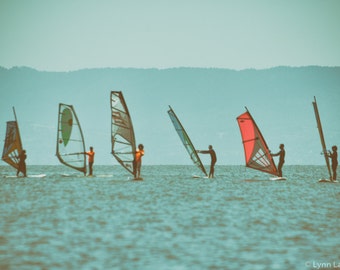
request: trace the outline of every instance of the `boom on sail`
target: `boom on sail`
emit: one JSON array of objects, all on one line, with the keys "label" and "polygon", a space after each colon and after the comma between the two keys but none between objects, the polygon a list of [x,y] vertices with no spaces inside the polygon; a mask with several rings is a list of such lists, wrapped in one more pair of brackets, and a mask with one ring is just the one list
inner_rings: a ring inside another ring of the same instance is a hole
[{"label": "boom on sail", "polygon": [[23,149],[20,135],[18,123],[14,107],[13,106],[13,111],[15,120],[13,121],[9,121],[7,122],[6,133],[5,141],[2,156],[2,160],[10,165],[14,168],[18,170],[19,166],[19,155]]},{"label": "boom on sail", "polygon": [[116,159],[126,170],[132,174],[134,174],[134,161],[136,149],[135,137],[131,117],[128,110],[122,91],[111,91],[110,97],[111,105],[111,153]]},{"label": "boom on sail", "polygon": [[58,120],[58,127],[56,149],[56,154],[60,162],[63,164],[86,174],[86,159],[84,138],[80,124],[74,109],[72,105],[68,105],[60,103],[59,105]]},{"label": "boom on sail", "polygon": [[190,157],[194,164],[203,172],[206,177],[207,175],[206,171],[189,137],[181,123],[172,108],[169,106],[168,114],[180,138]]},{"label": "boom on sail", "polygon": [[237,119],[241,134],[244,148],[246,167],[247,167],[264,172],[274,175],[277,175],[277,169],[269,150],[265,141],[259,129],[250,113],[246,107],[246,112],[238,116]]},{"label": "boom on sail", "polygon": [[331,180],[333,179],[331,170],[330,163],[328,158],[326,145],[325,141],[322,127],[318,109],[318,108],[315,96],[314,98],[314,102],[312,102],[316,119],[317,125],[318,131],[319,129],[319,134],[323,151],[323,153],[328,171],[329,175],[329,179]]}]

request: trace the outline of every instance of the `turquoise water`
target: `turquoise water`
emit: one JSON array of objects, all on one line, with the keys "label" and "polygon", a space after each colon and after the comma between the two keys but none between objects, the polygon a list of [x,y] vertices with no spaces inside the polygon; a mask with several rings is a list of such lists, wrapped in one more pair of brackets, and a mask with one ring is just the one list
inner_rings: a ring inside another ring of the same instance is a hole
[{"label": "turquoise water", "polygon": [[268,181],[269,175],[239,166],[216,166],[216,178],[212,180],[203,178],[195,179],[190,176],[199,172],[192,166],[144,166],[141,171],[145,181],[130,181],[124,170],[117,166],[94,166],[94,172],[97,176],[91,178],[78,175],[63,177],[62,173],[75,173],[64,166],[28,166],[29,174],[46,173],[46,178],[6,178],[2,176],[15,174],[9,166],[0,166],[0,269],[171,269],[316,269],[320,266],[328,268],[340,265],[340,243],[339,239],[340,223],[340,184],[317,183],[318,179],[326,174],[324,166],[284,166],[284,174],[288,177],[287,181]]}]

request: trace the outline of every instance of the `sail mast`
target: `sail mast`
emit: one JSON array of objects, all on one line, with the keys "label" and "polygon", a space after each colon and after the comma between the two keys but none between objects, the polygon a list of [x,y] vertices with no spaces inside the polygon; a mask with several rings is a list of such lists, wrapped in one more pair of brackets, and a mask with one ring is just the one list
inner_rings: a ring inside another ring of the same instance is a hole
[{"label": "sail mast", "polygon": [[323,153],[328,171],[330,179],[331,180],[333,179],[329,160],[327,153],[327,150],[325,141],[322,127],[320,118],[317,104],[315,95],[314,98],[314,102],[312,102],[316,119],[317,125],[318,130],[323,151]]},{"label": "sail mast", "polygon": [[189,137],[181,123],[171,107],[169,105],[169,109],[168,113],[173,124],[178,134],[190,157],[194,164],[207,176],[206,170],[205,169]]}]

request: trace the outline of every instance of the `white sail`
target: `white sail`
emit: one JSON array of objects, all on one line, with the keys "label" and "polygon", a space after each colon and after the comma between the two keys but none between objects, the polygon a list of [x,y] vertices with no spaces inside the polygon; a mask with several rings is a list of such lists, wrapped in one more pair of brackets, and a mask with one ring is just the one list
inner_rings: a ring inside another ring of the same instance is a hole
[{"label": "white sail", "polygon": [[134,163],[136,148],[135,138],[134,131],[131,118],[122,92],[120,91],[111,91],[110,99],[111,101],[111,153],[122,166],[128,171],[132,174],[134,174]]},{"label": "white sail", "polygon": [[58,122],[58,128],[56,148],[56,154],[58,158],[61,163],[74,169],[82,172],[86,175],[86,161],[85,146],[83,134],[76,114],[72,105],[68,105],[60,103],[59,105]]}]

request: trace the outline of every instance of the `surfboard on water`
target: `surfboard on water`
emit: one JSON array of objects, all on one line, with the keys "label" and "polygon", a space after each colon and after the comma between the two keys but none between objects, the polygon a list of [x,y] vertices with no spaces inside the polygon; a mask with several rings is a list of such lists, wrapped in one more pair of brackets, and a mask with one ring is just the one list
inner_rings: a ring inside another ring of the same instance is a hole
[{"label": "surfboard on water", "polygon": [[46,177],[46,174],[35,174],[31,175],[28,175],[25,177],[21,175],[18,176],[14,175],[6,175],[2,177],[7,178],[42,178]]},{"label": "surfboard on water", "polygon": [[71,177],[69,178],[73,177],[82,178],[88,177],[99,178],[109,178],[115,176],[112,174],[103,174],[87,175],[71,174],[64,173],[60,175],[63,177]]},{"label": "surfboard on water", "polygon": [[327,179],[321,179],[317,182],[323,183],[326,183],[331,182],[331,181],[333,178],[330,164],[329,159],[327,152],[328,152],[327,149],[324,137],[321,121],[315,95],[314,97],[314,101],[312,102],[314,110],[317,126],[319,133],[320,140],[322,148],[323,156],[324,156],[327,169],[329,176],[329,178]]},{"label": "surfboard on water", "polygon": [[29,178],[42,178],[46,177],[46,174],[38,174],[34,175],[28,175]]},{"label": "surfboard on water", "polygon": [[[203,176],[195,175],[196,174],[192,175],[192,178],[203,178],[207,179],[210,177],[206,176]],[[216,178],[215,176],[214,179]]]},{"label": "surfboard on water", "polygon": [[288,179],[285,177],[271,177],[270,180],[273,181],[284,181]]},{"label": "surfboard on water", "polygon": [[88,177],[90,176],[79,174],[71,174],[63,173],[62,172],[61,177],[77,178],[83,178]]},{"label": "surfboard on water", "polygon": [[72,105],[60,103],[58,113],[58,127],[56,145],[56,155],[61,163],[76,170],[81,172],[86,176],[86,158],[84,137],[82,131],[80,124],[74,109]]},{"label": "surfboard on water", "polygon": [[335,181],[328,179],[321,179],[317,182],[324,183],[339,183],[336,179]]},{"label": "surfboard on water", "polygon": [[[169,106],[168,114],[174,126],[176,131],[180,138],[191,159],[193,162],[200,170],[205,176],[208,176],[204,167],[197,153],[195,148],[188,135],[180,121],[175,113],[171,107]],[[193,178],[197,178],[194,174]]]},{"label": "surfboard on water", "polygon": [[250,113],[246,107],[246,112],[245,112],[237,117],[237,120],[241,134],[244,151],[246,167],[257,170],[273,175],[272,179],[278,179],[282,180],[286,177],[277,177],[278,173],[277,169],[266,142],[262,134],[255,121]]},{"label": "surfboard on water", "polygon": [[133,176],[135,175],[135,162],[134,164],[136,150],[136,146],[135,135],[131,117],[124,97],[122,91],[111,91],[110,95],[111,113],[111,152],[120,165],[125,169]]}]

